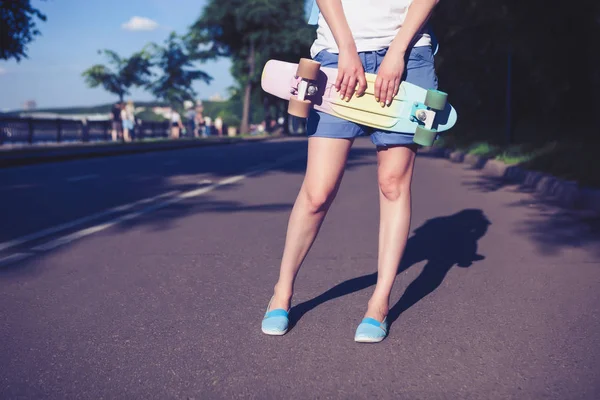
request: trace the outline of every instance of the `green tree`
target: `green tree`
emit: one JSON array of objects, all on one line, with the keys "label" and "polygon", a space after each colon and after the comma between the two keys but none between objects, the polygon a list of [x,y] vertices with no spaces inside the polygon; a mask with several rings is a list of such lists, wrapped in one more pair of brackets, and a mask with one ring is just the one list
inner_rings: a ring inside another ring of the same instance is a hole
[{"label": "green tree", "polygon": [[[458,0],[451,2],[440,2],[432,18],[432,25],[440,43],[440,50],[436,57],[436,65],[440,80],[440,89],[449,92],[449,100],[459,111],[459,124],[468,123],[482,139],[491,138],[494,127],[499,127],[500,134],[495,139],[514,142],[534,141],[538,143],[564,136],[564,126],[573,126],[573,117],[582,106],[592,110],[600,105],[597,93],[600,88],[599,53],[589,42],[600,35],[600,4],[594,0],[580,0],[576,6],[566,7],[561,3],[538,0],[523,1],[503,0],[492,2],[476,0]],[[507,93],[511,93],[511,126],[531,125],[533,129],[522,129],[517,137],[504,136],[504,123],[508,120],[507,105]],[[577,137],[599,138],[593,129],[579,129]],[[511,74],[510,92],[507,87],[509,67]]]},{"label": "green tree", "polygon": [[306,25],[303,4],[296,0],[209,0],[202,14],[192,27],[190,33],[191,44],[202,47],[201,57],[215,57],[226,56],[232,59],[232,75],[243,88],[243,107],[241,129],[242,133],[247,133],[251,115],[251,102],[254,90],[259,87],[262,68],[268,59],[273,58],[297,62],[300,57],[308,55],[308,49],[314,36],[311,27]]},{"label": "green tree", "polygon": [[141,87],[148,84],[148,80],[151,76],[151,69],[152,65],[150,56],[145,50],[135,53],[130,58],[121,58],[116,52],[109,50],[103,50],[98,52],[105,55],[108,59],[108,62],[113,68],[100,64],[94,65],[82,73],[87,85],[92,88],[102,86],[105,90],[118,96],[122,103],[124,96],[130,94],[129,90],[133,87]]},{"label": "green tree", "polygon": [[194,81],[200,80],[210,84],[212,77],[205,72],[196,68],[195,62],[199,58],[193,56],[189,50],[189,45],[187,38],[179,36],[173,32],[166,41],[164,46],[152,45],[153,53],[155,64],[161,71],[161,75],[147,86],[156,98],[165,101],[172,106],[179,106],[186,100],[194,100],[197,94],[192,86]]},{"label": "green tree", "polygon": [[0,0],[0,59],[7,60],[13,57],[18,63],[23,58],[27,58],[27,44],[33,41],[34,37],[40,35],[40,31],[37,29],[35,17],[42,21],[46,21],[46,16],[36,9],[32,7],[30,0]]}]

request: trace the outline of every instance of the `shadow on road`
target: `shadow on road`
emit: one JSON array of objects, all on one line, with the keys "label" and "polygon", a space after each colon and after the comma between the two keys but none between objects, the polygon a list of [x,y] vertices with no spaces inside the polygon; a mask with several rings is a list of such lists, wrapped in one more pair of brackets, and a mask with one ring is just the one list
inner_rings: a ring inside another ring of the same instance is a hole
[{"label": "shadow on road", "polygon": [[[480,209],[466,209],[452,215],[439,217],[429,220],[420,227],[415,230],[413,235],[408,240],[406,250],[398,270],[399,274],[421,261],[428,260],[422,272],[407,288],[405,292],[398,302],[389,309],[388,320],[390,325],[405,311],[438,288],[450,269],[455,265],[462,267],[470,267],[473,262],[483,260],[484,256],[477,253],[477,241],[486,234],[488,227],[491,223]],[[376,284],[377,272],[348,280],[339,284],[318,296],[312,299],[292,307],[290,314],[291,323],[295,324],[302,316],[316,307],[330,300],[350,294],[367,288]]]},{"label": "shadow on road", "polygon": [[540,252],[547,255],[554,255],[566,248],[579,248],[585,246],[589,247],[596,255],[600,255],[600,217],[592,212],[588,212],[562,207],[559,201],[555,198],[537,193],[533,188],[524,184],[515,184],[501,178],[485,176],[480,176],[464,181],[463,185],[471,190],[489,193],[507,189],[515,193],[528,194],[529,197],[506,204],[510,207],[520,208],[526,210],[526,217],[521,219],[515,230],[517,234],[530,236],[537,245]]},{"label": "shadow on road", "polygon": [[[227,183],[201,195],[187,196],[218,182],[223,178],[227,179],[251,172],[252,179],[272,174],[282,173],[294,178],[298,191],[300,179],[306,171],[307,140],[302,137],[256,143],[241,143],[233,145],[185,149],[167,152],[157,152],[51,163],[0,170],[0,181],[12,190],[1,191],[0,219],[3,223],[0,229],[0,243],[64,224],[88,218],[86,222],[78,223],[35,241],[28,241],[21,245],[12,247],[9,251],[29,253],[32,247],[54,240],[60,235],[69,235],[76,231],[115,222],[110,228],[113,234],[121,235],[133,229],[145,228],[154,231],[167,231],[177,225],[178,221],[196,214],[264,213],[289,211],[294,202],[281,201],[263,204],[244,196],[255,192],[244,192],[243,186],[256,184],[249,181]],[[349,154],[346,170],[350,171],[367,165],[376,168],[376,152],[366,141],[364,146],[355,146]],[[30,260],[44,258],[48,251],[35,252],[35,258],[13,262],[0,269],[0,277],[33,271]],[[223,198],[224,193],[238,190],[238,199]],[[60,245],[60,250],[67,249],[79,240]],[[262,190],[279,190],[279,188],[264,186]],[[82,178],[74,181],[69,178]]]},{"label": "shadow on road", "polygon": [[[194,148],[163,152],[153,152],[120,156],[50,163],[18,168],[0,169],[1,186],[10,190],[0,189],[3,204],[0,208],[0,219],[4,222],[0,231],[0,242],[9,240],[116,207],[124,206],[173,191],[184,192],[202,188],[206,179],[214,183],[262,168],[266,169],[252,174],[254,178],[275,173],[302,176],[306,169],[306,153],[309,145],[304,138],[292,138],[256,143],[240,143],[233,145]],[[147,225],[158,230],[169,226],[175,219],[184,217],[194,212],[239,210],[244,209],[244,198],[237,204],[224,203],[219,206],[214,198],[211,204],[206,204],[206,196],[199,196],[177,204],[177,211],[147,214],[141,219],[134,222],[126,221],[118,226],[123,230],[136,226]],[[350,153],[347,167],[349,171],[365,165],[375,165],[375,151],[369,146],[356,146]],[[240,184],[230,184],[217,188],[213,194],[237,188]],[[269,211],[266,207],[255,211]]]}]

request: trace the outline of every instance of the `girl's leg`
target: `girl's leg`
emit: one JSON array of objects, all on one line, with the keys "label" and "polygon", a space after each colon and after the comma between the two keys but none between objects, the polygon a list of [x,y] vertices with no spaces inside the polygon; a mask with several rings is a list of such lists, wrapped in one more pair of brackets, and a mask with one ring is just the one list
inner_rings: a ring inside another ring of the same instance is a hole
[{"label": "girl's leg", "polygon": [[378,177],[380,200],[380,217],[377,283],[373,294],[368,303],[368,309],[365,316],[381,321],[387,316],[389,309],[389,299],[392,288],[407,241],[409,232],[411,216],[411,182],[417,149],[417,145],[407,145],[390,147],[378,151]]},{"label": "girl's leg", "polygon": [[346,139],[315,137],[309,137],[308,142],[308,157],[306,174],[289,219],[279,278],[274,289],[274,296],[269,310],[281,308],[286,310],[290,307],[294,284],[299,269],[315,239],[327,212],[338,190],[343,174],[348,154],[354,140]]}]

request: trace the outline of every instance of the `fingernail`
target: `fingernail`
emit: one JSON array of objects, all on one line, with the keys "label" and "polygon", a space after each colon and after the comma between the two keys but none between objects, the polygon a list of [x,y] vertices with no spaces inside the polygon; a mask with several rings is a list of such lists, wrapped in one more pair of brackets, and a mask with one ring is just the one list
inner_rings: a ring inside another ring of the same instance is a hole
[{"label": "fingernail", "polygon": [[377,97],[376,96],[376,101],[378,102],[381,100]]},{"label": "fingernail", "polygon": [[389,101],[387,101],[386,104],[388,106],[392,103]]},{"label": "fingernail", "polygon": [[350,97],[346,97],[345,101],[348,102],[350,101]]},{"label": "fingernail", "polygon": [[385,103],[384,102],[380,102],[381,107],[384,107]]}]

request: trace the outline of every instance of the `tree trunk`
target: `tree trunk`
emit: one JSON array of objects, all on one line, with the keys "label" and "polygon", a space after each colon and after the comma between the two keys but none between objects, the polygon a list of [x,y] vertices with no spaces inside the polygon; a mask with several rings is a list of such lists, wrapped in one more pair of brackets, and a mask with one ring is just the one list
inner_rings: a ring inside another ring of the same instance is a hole
[{"label": "tree trunk", "polygon": [[273,118],[272,117],[271,113],[270,100],[269,96],[265,96],[263,99],[264,120],[265,122],[265,129],[268,133],[272,132],[272,126],[271,128]]},{"label": "tree trunk", "polygon": [[245,134],[249,133],[249,125],[250,105],[252,89],[252,81],[248,80],[246,84],[244,97],[243,108],[243,112],[240,133]]},{"label": "tree trunk", "polygon": [[249,123],[251,107],[251,97],[253,85],[253,78],[255,67],[255,53],[254,44],[251,40],[250,45],[249,54],[247,60],[248,70],[249,68],[248,78],[245,89],[244,99],[242,120],[241,125],[241,133],[245,134],[249,133]]}]

